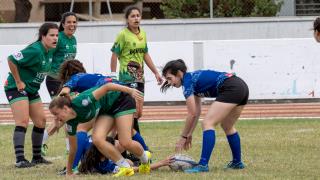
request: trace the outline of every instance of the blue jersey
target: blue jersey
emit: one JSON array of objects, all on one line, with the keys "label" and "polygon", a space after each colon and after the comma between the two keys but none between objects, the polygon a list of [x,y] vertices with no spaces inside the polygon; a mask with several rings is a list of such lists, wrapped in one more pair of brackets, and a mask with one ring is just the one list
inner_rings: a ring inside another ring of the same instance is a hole
[{"label": "blue jersey", "polygon": [[77,73],[79,74],[72,75],[70,79],[65,83],[63,87],[68,87],[70,88],[72,92],[78,92],[80,93],[86,90],[96,86],[101,86],[105,84],[110,82],[118,84],[123,84],[112,78],[111,77],[102,75],[100,74],[93,74],[81,73]]},{"label": "blue jersey", "polygon": [[[76,140],[80,141],[78,140],[82,141],[81,143],[77,142],[78,146],[80,144],[82,145],[77,148],[76,156],[73,164],[73,168],[75,168],[77,167],[79,162],[85,155],[92,145],[92,141],[91,136],[87,136],[87,133],[85,133],[86,138],[79,138]],[[100,173],[103,174],[110,173],[114,173],[118,168],[114,162],[108,159],[105,160],[100,162],[94,165],[95,170]],[[78,134],[77,135],[78,137]]]},{"label": "blue jersey", "polygon": [[193,95],[200,97],[216,97],[218,93],[218,88],[221,86],[225,79],[229,78],[229,77],[233,76],[233,74],[224,72],[220,72],[211,70],[197,70],[199,71],[189,72],[185,73],[183,77],[182,82],[183,93],[186,99],[190,96]]}]

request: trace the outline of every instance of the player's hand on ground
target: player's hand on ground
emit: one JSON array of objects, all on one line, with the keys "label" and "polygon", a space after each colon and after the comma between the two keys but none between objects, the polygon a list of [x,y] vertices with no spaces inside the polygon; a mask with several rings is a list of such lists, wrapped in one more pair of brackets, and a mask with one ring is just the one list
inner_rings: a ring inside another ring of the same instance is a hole
[{"label": "player's hand on ground", "polygon": [[167,166],[171,164],[175,161],[174,156],[175,155],[171,155],[162,160],[160,162],[162,166]]},{"label": "player's hand on ground", "polygon": [[23,81],[18,81],[20,82],[16,82],[17,87],[18,91],[21,91],[19,92],[24,91],[26,85],[25,84]]},{"label": "player's hand on ground", "polygon": [[131,95],[135,100],[139,101],[143,101],[144,97],[144,94],[138,90],[134,89],[132,89],[131,94]]},{"label": "player's hand on ground", "polygon": [[184,149],[185,145],[187,139],[182,137],[177,141],[175,150],[176,152],[180,152]]},{"label": "player's hand on ground", "polygon": [[157,80],[159,86],[160,85],[163,83],[163,80],[160,74],[158,72],[155,76]]}]

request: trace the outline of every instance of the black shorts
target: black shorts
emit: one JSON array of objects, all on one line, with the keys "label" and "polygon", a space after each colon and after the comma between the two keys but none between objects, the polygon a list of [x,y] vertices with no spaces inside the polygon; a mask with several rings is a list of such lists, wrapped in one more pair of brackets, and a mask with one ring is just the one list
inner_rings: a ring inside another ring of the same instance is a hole
[{"label": "black shorts", "polygon": [[16,102],[23,100],[28,100],[30,105],[31,104],[36,102],[40,102],[41,100],[40,96],[37,92],[33,94],[28,93],[25,91],[23,91],[21,92],[16,89],[11,89],[9,90],[5,90],[6,96],[8,100],[10,105]]},{"label": "black shorts", "polygon": [[46,79],[46,83],[47,89],[51,97],[53,97],[57,95],[58,95],[60,89],[62,84],[60,80],[54,78],[49,76],[47,76]]},{"label": "black shorts", "polygon": [[236,76],[232,76],[224,81],[222,85],[219,87],[218,92],[218,96],[216,97],[216,101],[227,103],[231,103],[239,105],[243,105],[247,104],[249,95],[249,90],[247,84],[240,78]]},{"label": "black shorts", "polygon": [[143,93],[144,93],[144,83],[136,82],[132,83],[130,83],[129,82],[128,87],[136,89]]},{"label": "black shorts", "polygon": [[121,92],[118,99],[114,102],[111,108],[106,112],[99,112],[99,115],[108,115],[113,117],[116,118],[123,115],[132,114],[136,112],[136,108],[135,101],[128,93]]}]

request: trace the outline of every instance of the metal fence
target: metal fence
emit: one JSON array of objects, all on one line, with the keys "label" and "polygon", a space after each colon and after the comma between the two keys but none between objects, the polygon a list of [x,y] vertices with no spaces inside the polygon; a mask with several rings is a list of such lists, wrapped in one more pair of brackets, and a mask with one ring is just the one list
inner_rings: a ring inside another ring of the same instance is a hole
[{"label": "metal fence", "polygon": [[[315,16],[320,13],[320,0],[144,0],[139,4],[142,10],[144,19],[157,19],[180,18],[204,18],[227,17],[247,17],[286,16],[309,16],[307,15]],[[29,22],[54,21],[59,21],[61,14],[70,10],[77,13],[79,15],[80,19],[85,21],[90,20],[96,21],[103,20],[124,20],[124,10],[127,6],[135,4],[138,0],[13,0],[0,0],[0,22],[22,22],[15,17],[16,9],[20,12],[27,12],[27,9],[23,10],[23,5],[27,5],[29,1],[32,5]],[[20,2],[20,10],[17,6],[16,2]],[[21,15],[26,19],[27,15]]]}]

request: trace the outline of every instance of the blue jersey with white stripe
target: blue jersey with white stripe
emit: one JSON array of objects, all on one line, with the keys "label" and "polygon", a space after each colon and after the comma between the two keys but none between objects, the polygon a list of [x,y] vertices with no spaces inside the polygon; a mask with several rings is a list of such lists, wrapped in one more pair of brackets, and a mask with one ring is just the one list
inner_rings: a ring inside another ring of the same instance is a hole
[{"label": "blue jersey with white stripe", "polygon": [[113,79],[109,76],[105,76],[101,74],[93,74],[81,73],[77,73],[79,74],[72,75],[70,79],[64,84],[64,87],[68,87],[70,88],[72,92],[78,92],[80,93],[86,90],[96,86],[101,86],[105,84],[110,82],[118,84],[122,84],[118,81],[114,79]]},{"label": "blue jersey with white stripe", "polygon": [[190,96],[193,95],[200,97],[216,97],[218,93],[218,88],[223,84],[224,80],[232,76],[234,74],[224,72],[220,72],[211,70],[197,70],[199,71],[189,72],[185,73],[183,77],[182,82],[183,93],[186,99]]}]

